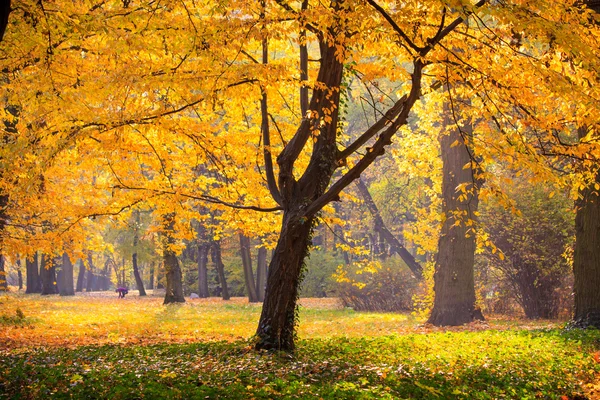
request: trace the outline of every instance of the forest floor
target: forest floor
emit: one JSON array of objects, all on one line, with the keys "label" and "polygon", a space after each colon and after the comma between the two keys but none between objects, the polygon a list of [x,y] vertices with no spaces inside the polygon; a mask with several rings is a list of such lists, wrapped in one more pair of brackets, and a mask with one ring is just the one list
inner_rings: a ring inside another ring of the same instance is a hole
[{"label": "forest floor", "polygon": [[571,399],[600,398],[600,330],[565,330],[562,321],[531,321],[495,316],[486,321],[455,328],[436,328],[409,314],[389,313],[363,313],[343,308],[337,299],[301,299],[298,350],[292,355],[252,351],[252,338],[260,315],[260,305],[249,304],[246,298],[235,298],[226,302],[218,298],[187,300],[186,304],[163,306],[160,293],[141,298],[132,290],[123,300],[113,292],[84,293],[71,297],[28,295],[15,292],[0,296],[0,399],[77,398],[87,399],[174,398],[266,398],[339,398],[524,399],[530,398]]}]

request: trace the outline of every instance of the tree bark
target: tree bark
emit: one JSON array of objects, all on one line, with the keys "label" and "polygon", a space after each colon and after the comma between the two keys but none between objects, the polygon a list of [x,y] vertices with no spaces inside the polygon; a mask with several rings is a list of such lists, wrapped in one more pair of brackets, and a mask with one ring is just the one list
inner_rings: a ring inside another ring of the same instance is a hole
[{"label": "tree bark", "polygon": [[155,267],[155,263],[156,262],[152,261],[149,266],[149,272],[148,289],[153,290],[154,288],[154,283]]},{"label": "tree bark", "polygon": [[[339,53],[345,50],[344,44],[335,41],[320,40],[321,63],[317,79],[320,84],[314,88],[307,117],[303,119],[295,134],[276,160],[279,166],[279,198],[283,211],[282,225],[277,245],[268,270],[265,298],[256,334],[257,340],[255,347],[259,349],[275,349],[293,352],[295,345],[296,306],[299,286],[301,282],[304,260],[308,253],[315,215],[330,200],[322,197],[326,190],[337,167],[338,150],[336,145],[340,92],[343,69],[343,56]],[[310,137],[314,138],[310,163],[299,180],[294,177],[293,166],[305,143]],[[344,34],[337,31],[337,26],[326,32],[334,37]],[[312,116],[328,116],[328,121]],[[334,9],[342,6],[341,3],[333,5]],[[336,198],[338,194],[332,194],[332,199]]]},{"label": "tree bark", "polygon": [[138,262],[137,248],[139,243],[139,233],[140,217],[139,212],[137,209],[134,213],[134,218],[135,230],[133,240],[133,245],[132,264],[134,276],[136,283],[137,288],[139,292],[139,296],[146,296],[146,292],[144,288],[143,281],[139,271]]},{"label": "tree bark", "polygon": [[94,283],[96,279],[96,278],[93,272],[94,267],[93,264],[93,260],[91,252],[88,252],[88,264],[89,268],[88,270],[87,279],[86,292],[91,292],[94,288]]},{"label": "tree bark", "polygon": [[262,246],[258,248],[257,261],[256,288],[257,298],[259,302],[263,302],[265,297],[265,285],[267,273],[267,249]]},{"label": "tree bark", "polygon": [[600,328],[600,210],[600,198],[593,184],[600,184],[600,172],[597,172],[595,182],[580,192],[581,199],[576,202],[576,240],[573,264],[574,280],[574,297],[575,305],[572,325],[584,328],[590,326]]},{"label": "tree bark", "polygon": [[37,251],[32,258],[28,257],[26,259],[26,282],[27,286],[26,291],[27,294],[36,293],[41,293],[42,285],[39,273],[38,266],[38,256]]},{"label": "tree bark", "polygon": [[79,269],[77,281],[76,286],[76,292],[82,292],[85,282],[85,277],[86,269],[83,260],[79,260]]},{"label": "tree bark", "polygon": [[256,291],[256,285],[252,268],[252,263],[250,247],[250,239],[246,236],[241,233],[239,235],[240,247],[240,251],[242,260],[246,289],[248,294],[249,302],[258,302],[258,297]]},{"label": "tree bark", "polygon": [[[600,169],[596,173],[594,182],[580,192],[580,198],[576,203],[576,239],[573,263],[574,283],[574,314],[571,326],[584,328],[592,326],[600,329],[600,294],[598,289],[600,285],[600,201],[598,191],[594,190],[594,184],[600,184]],[[600,14],[600,2],[593,0],[586,0],[586,6]],[[579,132],[580,140],[585,134],[585,129],[581,128]]]},{"label": "tree bark", "polygon": [[5,269],[5,265],[6,261],[5,256],[0,254],[0,291],[8,291],[8,286],[7,277]]},{"label": "tree bark", "polygon": [[16,264],[17,264],[18,282],[18,288],[20,292],[23,288],[23,284],[22,267],[21,260],[19,259],[17,259]]},{"label": "tree bark", "polygon": [[221,285],[222,297],[223,300],[230,300],[230,295],[228,289],[227,282],[225,274],[224,265],[222,261],[222,255],[220,241],[213,241],[211,245],[211,257],[216,269],[220,285]]},{"label": "tree bark", "polygon": [[175,240],[172,235],[175,222],[175,213],[171,213],[163,216],[163,224],[164,230],[162,235],[163,259],[165,269],[166,283],[166,289],[165,298],[163,304],[180,303],[185,303],[183,292],[182,274],[178,260],[176,255],[172,248],[175,243]]},{"label": "tree bark", "polygon": [[62,266],[61,281],[59,287],[59,292],[61,296],[71,296],[75,295],[75,291],[73,285],[74,282],[73,265],[67,253],[65,252],[62,257]]},{"label": "tree bark", "polygon": [[358,178],[355,183],[361,195],[375,222],[375,231],[390,245],[391,249],[399,255],[417,279],[421,281],[423,277],[421,265],[417,262],[413,256],[388,229],[382,218],[378,208],[369,192],[368,188],[361,178]]},{"label": "tree bark", "polygon": [[207,298],[210,296],[209,292],[208,281],[208,268],[207,270],[208,259],[209,245],[203,241],[202,243],[198,243],[197,250],[197,258],[198,280],[198,293],[200,298]]},{"label": "tree bark", "polygon": [[42,253],[41,259],[41,263],[40,270],[42,285],[41,295],[47,295],[58,294],[58,291],[56,279],[56,270],[54,264],[48,265],[48,256]]},{"label": "tree bark", "polygon": [[295,212],[284,213],[282,228],[276,248],[268,270],[266,291],[257,334],[258,339],[257,348],[262,349],[273,349],[289,351],[293,351],[295,347],[296,304],[304,261],[308,253],[312,228],[313,219],[304,220],[300,206]]},{"label": "tree bark", "polygon": [[[466,143],[458,129],[450,129],[449,134],[442,134],[440,138],[443,166],[443,177],[442,188],[444,220],[439,240],[434,277],[434,305],[428,322],[437,326],[456,326],[471,322],[476,319],[483,319],[483,315],[475,306],[476,299],[474,285],[474,257],[476,245],[475,226],[479,186],[474,170],[470,167],[472,158]],[[466,191],[456,191],[460,184],[465,185]],[[466,126],[467,135],[472,134],[472,127]]]}]

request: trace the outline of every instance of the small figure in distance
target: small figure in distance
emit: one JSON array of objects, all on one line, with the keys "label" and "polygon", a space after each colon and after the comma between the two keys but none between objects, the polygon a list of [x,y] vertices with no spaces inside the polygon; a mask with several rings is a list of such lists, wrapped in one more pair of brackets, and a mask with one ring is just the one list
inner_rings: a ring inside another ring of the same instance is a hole
[{"label": "small figure in distance", "polygon": [[118,287],[115,291],[119,294],[119,298],[124,298],[127,293],[128,295],[128,289],[123,287]]},{"label": "small figure in distance", "polygon": [[219,284],[215,289],[216,296],[219,297],[221,296],[222,290],[221,286]]}]

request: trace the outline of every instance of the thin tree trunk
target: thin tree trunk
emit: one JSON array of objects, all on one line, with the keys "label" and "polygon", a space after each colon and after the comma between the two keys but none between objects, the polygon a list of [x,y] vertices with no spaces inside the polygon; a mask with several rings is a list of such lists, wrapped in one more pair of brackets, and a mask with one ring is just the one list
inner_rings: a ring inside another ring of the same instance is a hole
[{"label": "thin tree trunk", "polygon": [[5,266],[6,260],[4,255],[0,255],[0,291],[8,291],[8,286],[7,277],[5,269]]},{"label": "thin tree trunk", "polygon": [[229,294],[224,265],[222,261],[222,253],[221,248],[220,241],[212,241],[211,246],[211,257],[217,271],[217,275],[221,286],[222,298],[224,300],[230,300],[230,294]]},{"label": "thin tree trunk", "polygon": [[163,258],[166,278],[166,292],[164,302],[163,304],[180,303],[185,302],[183,291],[182,275],[178,260],[172,248],[175,243],[175,240],[172,235],[175,222],[175,213],[171,213],[163,216],[163,223],[164,231],[162,235]]},{"label": "thin tree trunk", "polygon": [[56,274],[55,265],[51,261],[49,266],[48,263],[48,256],[42,253],[41,259],[40,272],[41,276],[42,286],[41,295],[48,295],[57,294],[58,292],[56,281]]},{"label": "thin tree trunk", "polygon": [[[434,306],[428,322],[437,326],[456,326],[471,322],[476,319],[483,319],[481,312],[477,309],[474,285],[474,257],[476,245],[475,223],[478,204],[479,183],[471,166],[471,156],[460,132],[456,129],[450,129],[448,134],[443,134],[440,138],[443,166],[443,177],[442,188],[444,220],[439,240],[434,277]],[[465,191],[457,190],[458,185],[465,185]],[[469,125],[465,130],[472,129]]]},{"label": "thin tree trunk", "polygon": [[[412,255],[389,230],[385,224],[382,218],[378,208],[369,192],[368,188],[361,178],[358,178],[355,183],[365,204],[369,210],[375,222],[375,229],[384,240],[390,245],[392,250],[398,254],[411,271],[415,277],[419,280],[423,278],[421,265],[418,263]],[[376,239],[372,240],[375,242]]]},{"label": "thin tree trunk", "polygon": [[133,270],[134,276],[139,293],[139,296],[147,296],[146,292],[144,288],[143,281],[140,274],[138,266],[137,257],[137,252],[132,254],[132,260]]},{"label": "thin tree trunk", "polygon": [[200,298],[207,298],[211,295],[209,294],[208,279],[208,272],[207,268],[208,260],[209,244],[202,242],[204,243],[198,243],[197,248],[197,257],[198,279],[198,292]]},{"label": "thin tree trunk", "polygon": [[73,277],[73,265],[67,253],[65,252],[62,257],[62,264],[61,283],[59,287],[61,296],[73,296],[75,293],[73,285],[74,282]]},{"label": "thin tree trunk", "polygon": [[88,270],[87,279],[86,292],[90,292],[94,289],[94,285],[95,277],[93,272],[94,268],[93,263],[93,258],[91,252],[88,252],[88,264],[89,268]]},{"label": "thin tree trunk", "polygon": [[262,246],[258,248],[257,261],[257,268],[256,289],[257,297],[259,302],[263,302],[265,295],[265,287],[267,272],[267,249]]},{"label": "thin tree trunk", "polygon": [[32,258],[28,257],[26,259],[26,282],[27,286],[26,291],[27,294],[36,293],[41,293],[41,287],[42,289],[41,281],[39,273],[38,260],[38,256],[37,251]]},{"label": "thin tree trunk", "polygon": [[240,233],[239,236],[240,246],[240,250],[242,261],[245,281],[246,289],[248,294],[249,302],[258,302],[258,297],[256,291],[256,285],[252,268],[252,262],[250,248],[250,239],[246,236]]},{"label": "thin tree trunk", "polygon": [[22,270],[22,266],[20,258],[16,261],[17,266],[18,280],[18,288],[20,292],[23,288],[23,281]]},{"label": "thin tree trunk", "polygon": [[99,286],[99,290],[107,291],[109,289],[110,285],[110,279],[109,275],[110,269],[110,264],[109,266],[110,259],[107,259],[105,262],[103,270],[102,269],[101,281],[98,286]]},{"label": "thin tree trunk", "polygon": [[83,260],[80,259],[78,262],[79,266],[79,270],[78,275],[76,287],[76,292],[82,292],[85,282],[85,275],[86,269]]},{"label": "thin tree trunk", "polygon": [[152,261],[149,266],[149,275],[148,288],[149,290],[153,290],[154,288],[154,283],[155,267],[155,263],[156,262]]}]

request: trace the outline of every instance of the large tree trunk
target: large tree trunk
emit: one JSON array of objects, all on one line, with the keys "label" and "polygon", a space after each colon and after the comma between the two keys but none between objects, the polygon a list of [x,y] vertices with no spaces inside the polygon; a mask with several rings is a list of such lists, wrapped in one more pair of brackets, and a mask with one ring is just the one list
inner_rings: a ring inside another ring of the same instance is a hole
[{"label": "large tree trunk", "polygon": [[209,294],[208,279],[208,271],[207,267],[208,261],[209,243],[204,242],[198,243],[197,250],[197,258],[198,280],[198,292],[200,298],[207,298],[211,295]]},{"label": "large tree trunk", "polygon": [[[319,211],[323,206],[313,203],[325,193],[337,164],[338,151],[336,146],[340,92],[342,77],[344,44],[333,40],[320,40],[321,63],[317,79],[319,83],[314,89],[307,113],[328,117],[326,121],[322,119],[304,118],[292,140],[286,146],[277,159],[279,165],[278,192],[271,188],[283,209],[282,225],[277,245],[268,270],[265,298],[257,331],[256,349],[275,349],[293,352],[295,332],[297,298],[305,259],[310,244],[315,212]],[[312,136],[314,140],[310,162],[298,181],[294,175],[293,166],[305,142]],[[326,34],[331,34],[334,38],[341,33],[333,29]],[[342,5],[341,2],[331,6],[335,8]],[[316,207],[314,211],[309,211],[312,207]]]},{"label": "large tree trunk", "polygon": [[259,302],[263,302],[265,297],[265,287],[267,272],[267,249],[261,246],[258,250],[257,258],[257,262],[256,287],[257,298]]},{"label": "large tree trunk", "polygon": [[59,287],[59,292],[61,296],[73,296],[75,293],[73,285],[74,282],[73,277],[73,265],[67,253],[63,253],[62,260],[62,268],[61,279]]},{"label": "large tree trunk", "polygon": [[48,265],[48,256],[42,253],[41,260],[40,270],[42,286],[41,294],[46,295],[57,294],[58,290],[56,282],[56,271],[54,263],[51,263],[51,265]]},{"label": "large tree trunk", "polygon": [[27,294],[36,293],[41,293],[42,285],[39,273],[38,266],[38,255],[36,252],[32,258],[28,257],[26,259],[26,282],[27,286],[26,291]]},{"label": "large tree trunk", "polygon": [[253,273],[252,266],[252,261],[250,247],[250,239],[246,236],[240,233],[239,235],[240,245],[240,249],[242,261],[245,280],[246,289],[249,297],[249,302],[258,302],[258,297],[256,291],[256,286]]},{"label": "large tree trunk", "polygon": [[[573,325],[579,327],[585,327],[592,326],[600,328],[600,210],[600,199],[593,183],[580,192],[582,198],[577,201],[576,224],[576,240],[573,264],[574,280],[574,299],[575,303]],[[596,175],[595,183],[600,185],[600,171]]]},{"label": "large tree trunk", "polygon": [[162,236],[163,256],[166,280],[166,290],[164,302],[163,304],[180,303],[185,302],[183,291],[182,273],[180,267],[177,257],[172,248],[175,243],[175,240],[172,235],[175,222],[175,213],[171,213],[163,216],[163,223],[164,231]]},{"label": "large tree trunk", "polygon": [[257,334],[259,341],[256,346],[263,349],[274,349],[292,351],[295,346],[294,342],[296,318],[296,305],[301,275],[310,242],[313,221],[302,219],[301,210],[297,209],[296,212],[289,211],[284,213],[282,228],[276,248],[268,270],[266,293]]},{"label": "large tree trunk", "polygon": [[391,247],[392,250],[398,254],[409,268],[415,277],[420,280],[423,278],[421,265],[417,262],[413,256],[389,230],[385,224],[377,206],[376,205],[366,185],[359,177],[355,182],[360,193],[375,222],[375,231],[379,233],[379,236],[386,240]]},{"label": "large tree trunk", "polygon": [[[593,183],[579,193],[581,197],[576,203],[576,242],[573,262],[574,284],[574,315],[571,325],[584,328],[590,326],[600,328],[600,282],[600,199]],[[592,0],[587,0],[586,5],[595,12],[600,13],[600,2]],[[600,184],[600,171],[596,171],[595,184]],[[579,129],[580,140],[585,134],[585,129]]]},{"label": "large tree trunk", "polygon": [[85,281],[85,277],[86,269],[83,260],[79,260],[78,265],[79,263],[79,268],[78,277],[76,285],[76,292],[82,292],[83,290],[84,285]]},{"label": "large tree trunk", "polygon": [[228,289],[227,282],[225,274],[224,265],[222,261],[222,253],[221,248],[220,241],[213,241],[211,244],[211,257],[217,271],[217,275],[221,286],[222,296],[222,300],[230,300],[230,295]]},{"label": "large tree trunk", "polygon": [[[443,166],[443,177],[442,188],[444,220],[439,240],[434,277],[434,306],[428,322],[437,326],[456,326],[471,322],[476,319],[484,319],[481,313],[475,306],[476,299],[474,285],[474,257],[476,245],[475,223],[478,204],[479,183],[471,166],[471,156],[461,133],[456,129],[450,129],[449,134],[443,134],[440,138]],[[460,184],[465,185],[465,191],[456,191]],[[465,130],[473,129],[465,126]]]}]

